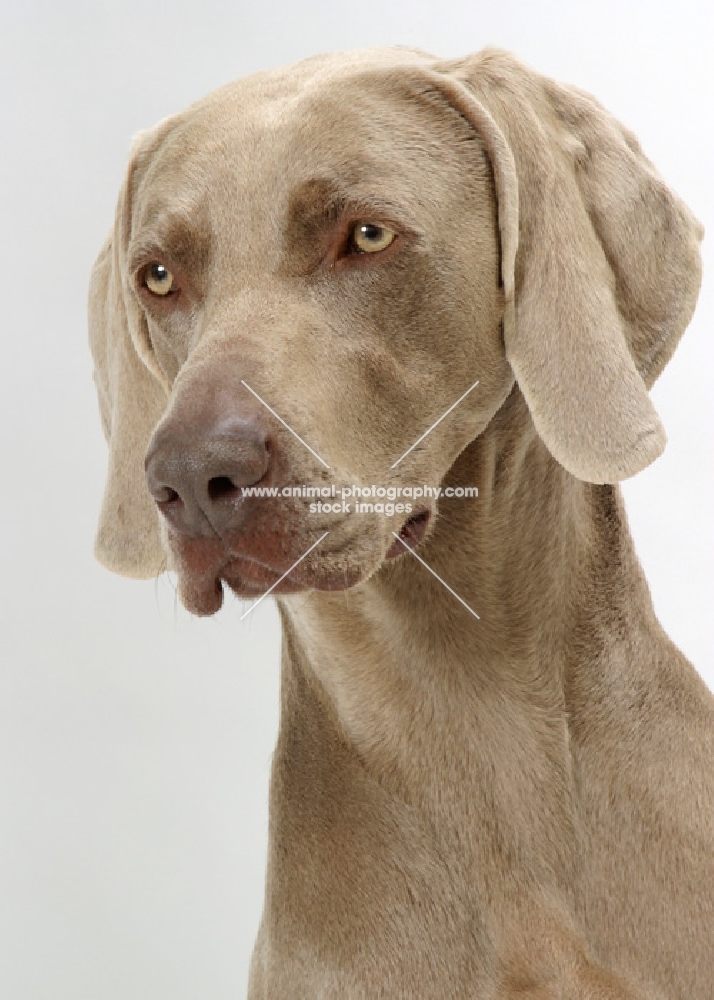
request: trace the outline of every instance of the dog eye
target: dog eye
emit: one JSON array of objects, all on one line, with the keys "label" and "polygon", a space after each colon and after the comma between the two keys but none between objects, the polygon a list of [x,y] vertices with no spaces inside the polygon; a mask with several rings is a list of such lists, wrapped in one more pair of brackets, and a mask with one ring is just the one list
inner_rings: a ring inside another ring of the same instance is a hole
[{"label": "dog eye", "polygon": [[174,277],[171,271],[164,265],[158,262],[155,262],[147,266],[143,274],[143,283],[150,292],[156,296],[165,297],[176,290],[174,286]]},{"label": "dog eye", "polygon": [[365,222],[361,222],[354,226],[351,232],[351,243],[354,251],[362,253],[374,253],[384,250],[394,242],[397,234],[386,226]]}]

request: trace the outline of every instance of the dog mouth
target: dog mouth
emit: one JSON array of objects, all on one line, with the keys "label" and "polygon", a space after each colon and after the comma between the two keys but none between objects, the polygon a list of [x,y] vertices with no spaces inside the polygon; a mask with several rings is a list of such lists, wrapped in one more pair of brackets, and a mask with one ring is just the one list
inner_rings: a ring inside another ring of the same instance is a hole
[{"label": "dog mouth", "polygon": [[[311,590],[336,592],[349,589],[366,578],[364,566],[349,556],[354,544],[353,539],[336,550],[320,552],[318,545],[313,557],[309,548],[290,565],[284,565],[287,552],[283,551],[278,555],[270,544],[265,545],[266,551],[242,552],[205,539],[193,543],[185,541],[178,546],[177,556],[180,598],[188,611],[199,616],[208,616],[217,612],[223,604],[225,586],[242,599],[257,599],[267,594],[285,596]],[[386,560],[394,559],[419,544],[426,534],[431,518],[431,510],[424,509],[409,517],[402,525],[398,533],[393,532],[393,540],[385,555]]]},{"label": "dog mouth", "polygon": [[386,559],[392,559],[404,554],[406,548],[412,549],[422,541],[426,534],[431,520],[431,510],[424,509],[411,516],[402,526],[398,534],[394,539],[386,554]]}]

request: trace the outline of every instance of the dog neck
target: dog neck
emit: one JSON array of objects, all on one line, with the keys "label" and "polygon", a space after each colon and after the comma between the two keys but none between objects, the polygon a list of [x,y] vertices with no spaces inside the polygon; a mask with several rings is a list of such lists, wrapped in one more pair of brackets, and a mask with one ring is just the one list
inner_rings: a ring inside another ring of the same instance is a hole
[{"label": "dog neck", "polygon": [[455,814],[463,815],[464,775],[483,775],[483,761],[468,765],[477,730],[479,747],[515,745],[517,753],[494,753],[494,759],[514,761],[513,794],[537,796],[540,781],[528,786],[529,768],[545,757],[567,770],[568,698],[584,698],[587,685],[609,683],[604,675],[614,642],[623,642],[644,624],[651,631],[653,616],[647,587],[635,556],[618,487],[581,483],[556,463],[538,437],[517,387],[483,434],[466,449],[453,466],[445,483],[479,486],[479,498],[443,501],[432,534],[419,548],[419,555],[441,582],[409,553],[388,563],[368,581],[344,593],[315,592],[279,601],[284,629],[283,713],[301,699],[319,707],[331,729],[355,749],[365,767],[410,801],[444,807],[452,789]]}]

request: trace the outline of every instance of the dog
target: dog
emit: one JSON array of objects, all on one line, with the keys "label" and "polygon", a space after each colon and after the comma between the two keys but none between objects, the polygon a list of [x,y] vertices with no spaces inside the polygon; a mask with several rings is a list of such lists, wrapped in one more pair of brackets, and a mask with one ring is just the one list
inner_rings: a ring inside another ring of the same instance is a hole
[{"label": "dog", "polygon": [[249,1000],[556,1000],[710,1000],[714,995],[714,700],[695,671],[660,628],[630,536],[618,482],[641,471],[662,452],[666,436],[647,392],[669,359],[694,310],[700,282],[700,226],[647,160],[634,136],[587,94],[543,77],[498,49],[447,62],[414,50],[393,48],[324,55],[232,83],[137,137],[110,235],[95,264],[90,289],[90,339],[110,463],[95,552],[107,568],[136,578],[174,569],[183,605],[198,616],[217,612],[226,586],[243,598],[277,597],[283,631],[280,728],[272,769],[265,906],[251,965]]}]

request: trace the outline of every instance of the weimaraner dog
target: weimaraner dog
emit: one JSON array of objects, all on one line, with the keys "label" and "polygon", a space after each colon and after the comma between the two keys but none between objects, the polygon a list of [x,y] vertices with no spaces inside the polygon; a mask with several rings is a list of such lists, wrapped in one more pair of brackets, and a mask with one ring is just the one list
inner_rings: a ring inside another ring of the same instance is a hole
[{"label": "weimaraner dog", "polygon": [[[658,457],[666,437],[648,394],[691,317],[698,291],[700,226],[645,158],[636,139],[587,94],[540,76],[499,50],[448,62],[405,48],[325,55],[230,84],[137,138],[111,233],[90,283],[90,323],[98,392],[111,455],[96,552],[110,569],[139,578],[174,569],[184,605],[199,616],[216,612],[226,586],[245,599],[276,594],[283,628],[281,723],[272,772],[267,893],[250,976],[249,1000],[710,1000],[714,995],[714,702],[699,676],[660,629],[628,529],[619,483]],[[346,502],[353,487],[409,503]]]}]

